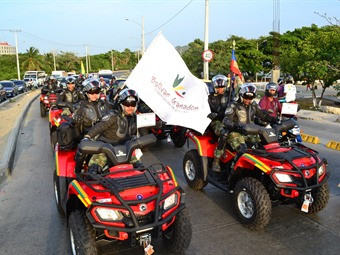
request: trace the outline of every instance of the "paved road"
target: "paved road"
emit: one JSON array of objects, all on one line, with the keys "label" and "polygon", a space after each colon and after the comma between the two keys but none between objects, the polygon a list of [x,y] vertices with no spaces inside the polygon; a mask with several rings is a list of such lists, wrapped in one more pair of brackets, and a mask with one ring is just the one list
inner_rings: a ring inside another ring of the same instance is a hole
[{"label": "paved road", "polygon": [[[191,190],[186,184],[182,172],[182,158],[187,149],[183,148],[177,149],[171,144],[161,141],[145,155],[144,159],[145,164],[159,162],[170,165],[174,170],[180,184],[187,193],[187,204],[192,218],[193,228],[193,238],[187,254],[299,254],[338,254],[340,249],[340,190],[337,186],[340,179],[340,170],[339,151],[331,150],[321,145],[310,145],[329,161],[329,168],[332,173],[330,181],[331,197],[329,204],[325,210],[316,215],[308,216],[292,206],[280,206],[273,208],[273,215],[270,223],[264,231],[254,232],[246,229],[235,219],[235,215],[232,209],[231,196],[214,187],[209,185],[201,192]],[[65,220],[59,217],[55,206],[52,182],[52,175],[54,168],[53,154],[50,148],[47,119],[42,119],[39,114],[39,104],[36,100],[29,111],[20,135],[12,176],[0,185],[0,255],[25,254],[70,254]],[[143,254],[140,248],[127,249],[122,246],[104,245],[101,250],[101,254]],[[168,254],[160,241],[155,243],[156,254]]]}]

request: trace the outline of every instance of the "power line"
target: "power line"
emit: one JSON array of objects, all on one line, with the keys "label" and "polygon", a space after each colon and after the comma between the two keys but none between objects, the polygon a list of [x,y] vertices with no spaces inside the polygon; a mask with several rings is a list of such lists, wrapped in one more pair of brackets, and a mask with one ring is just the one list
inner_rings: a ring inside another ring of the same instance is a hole
[{"label": "power line", "polygon": [[195,0],[190,0],[184,7],[171,18],[160,26],[153,30],[145,34],[146,35],[150,34],[166,25],[168,23],[172,20],[179,14],[189,5]]}]

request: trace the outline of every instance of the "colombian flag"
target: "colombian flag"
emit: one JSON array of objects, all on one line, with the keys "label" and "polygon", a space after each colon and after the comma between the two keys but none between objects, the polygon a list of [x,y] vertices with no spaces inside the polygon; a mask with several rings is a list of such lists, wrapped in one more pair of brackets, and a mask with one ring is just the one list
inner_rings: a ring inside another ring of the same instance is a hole
[{"label": "colombian flag", "polygon": [[236,74],[238,74],[241,79],[243,78],[241,71],[239,69],[236,59],[234,51],[234,48],[232,51],[232,57],[230,65],[230,70]]}]

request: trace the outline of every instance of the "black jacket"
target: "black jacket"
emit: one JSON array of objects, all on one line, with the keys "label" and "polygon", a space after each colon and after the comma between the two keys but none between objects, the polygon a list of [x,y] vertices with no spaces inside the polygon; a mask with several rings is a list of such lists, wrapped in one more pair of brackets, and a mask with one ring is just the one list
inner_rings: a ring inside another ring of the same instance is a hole
[{"label": "black jacket", "polygon": [[208,101],[210,108],[211,112],[215,113],[218,115],[214,118],[217,119],[222,120],[224,116],[224,114],[228,104],[228,99],[225,94],[221,95],[211,93],[208,97]]},{"label": "black jacket", "polygon": [[59,99],[60,102],[75,103],[79,102],[80,101],[85,99],[83,94],[79,91],[75,89],[72,91],[71,91],[68,89],[66,89],[60,94]]},{"label": "black jacket", "polygon": [[75,124],[79,129],[80,132],[84,134],[85,133],[93,126],[105,116],[108,114],[111,109],[111,105],[107,103],[100,100],[93,102],[86,100],[81,103],[81,104],[78,111],[77,111],[73,117]]},{"label": "black jacket", "polygon": [[131,115],[133,116],[128,116],[124,114],[120,111],[111,111],[107,116],[103,117],[101,121],[99,122],[88,131],[86,135],[93,139],[99,135],[98,140],[108,142],[114,145],[117,144],[123,144],[137,134],[136,114]]},{"label": "black jacket", "polygon": [[242,102],[238,101],[237,102],[233,102],[226,110],[225,112],[225,116],[223,120],[224,125],[228,128],[226,129],[237,131],[238,126],[241,125],[250,124],[254,124],[254,120],[255,116],[266,122],[275,122],[276,120],[277,119],[267,114],[263,111],[260,108],[256,102],[254,100],[250,105],[246,106]]}]

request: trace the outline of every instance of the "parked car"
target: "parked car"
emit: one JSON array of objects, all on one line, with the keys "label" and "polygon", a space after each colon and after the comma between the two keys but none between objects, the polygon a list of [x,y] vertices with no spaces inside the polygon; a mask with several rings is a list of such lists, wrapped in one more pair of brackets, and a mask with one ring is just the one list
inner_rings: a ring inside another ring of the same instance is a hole
[{"label": "parked car", "polygon": [[5,88],[0,84],[0,102],[5,101],[7,99],[6,92]]},{"label": "parked car", "polygon": [[7,97],[9,96],[13,97],[19,94],[18,89],[18,87],[11,81],[1,81],[0,84],[5,88]]},{"label": "parked car", "polygon": [[21,80],[11,80],[18,88],[19,93],[23,93],[27,91],[27,87],[25,81]]}]

